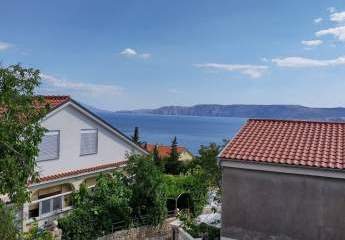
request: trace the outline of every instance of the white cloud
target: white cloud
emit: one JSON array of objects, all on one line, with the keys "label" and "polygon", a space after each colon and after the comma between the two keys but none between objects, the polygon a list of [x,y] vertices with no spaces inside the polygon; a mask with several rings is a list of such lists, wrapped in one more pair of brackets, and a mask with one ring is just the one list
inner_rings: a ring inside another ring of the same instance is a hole
[{"label": "white cloud", "polygon": [[337,23],[344,23],[345,21],[345,11],[341,12],[335,12],[330,15],[330,20]]},{"label": "white cloud", "polygon": [[195,67],[209,69],[214,70],[218,70],[232,72],[237,72],[241,74],[246,75],[252,78],[258,78],[263,76],[263,74],[267,72],[268,67],[263,65],[250,65],[230,64],[226,64],[210,63],[207,63],[203,64],[196,64],[194,65]]},{"label": "white cloud", "polygon": [[313,20],[315,24],[321,23],[323,20],[323,18],[319,17],[320,18],[316,18]]},{"label": "white cloud", "polygon": [[345,26],[340,26],[338,27],[330,28],[322,30],[319,31],[314,34],[318,37],[320,37],[326,35],[332,35],[340,41],[345,41]]},{"label": "white cloud", "polygon": [[0,40],[0,51],[3,51],[8,49],[12,47],[13,47],[13,45],[9,43],[5,42],[1,42]]},{"label": "white cloud", "polygon": [[120,55],[130,58],[136,58],[134,57],[140,58],[147,59],[151,57],[151,54],[149,53],[139,53],[135,50],[131,48],[127,48],[120,52]]},{"label": "white cloud", "polygon": [[41,74],[42,82],[42,91],[52,93],[73,94],[88,96],[88,95],[101,97],[108,96],[119,96],[122,92],[122,88],[114,85],[96,84],[90,83],[74,82],[66,80],[47,74]]},{"label": "white cloud", "polygon": [[310,47],[314,47],[322,44],[324,42],[321,40],[305,40],[301,41],[302,44]]},{"label": "white cloud", "polygon": [[272,59],[272,62],[276,64],[277,66],[291,68],[297,68],[318,67],[325,67],[332,66],[345,65],[345,56],[344,56],[334,59],[324,60],[320,60],[308,58],[300,57],[296,57],[278,58]]},{"label": "white cloud", "polygon": [[122,55],[128,57],[132,57],[137,55],[137,53],[134,49],[128,48],[125,49],[119,53]]},{"label": "white cloud", "polygon": [[335,7],[328,7],[327,10],[328,12],[333,13],[337,10],[336,9]]}]

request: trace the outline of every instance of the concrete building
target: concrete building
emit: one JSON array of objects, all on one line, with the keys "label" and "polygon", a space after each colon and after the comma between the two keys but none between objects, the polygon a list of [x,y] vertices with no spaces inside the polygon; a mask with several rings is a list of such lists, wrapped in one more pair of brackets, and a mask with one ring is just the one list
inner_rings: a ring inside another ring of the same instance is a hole
[{"label": "concrete building", "polygon": [[273,120],[249,120],[233,140],[229,142],[219,155],[220,163],[222,167],[222,227],[221,231],[222,239],[242,239],[245,232],[255,232],[267,237],[272,236],[284,236],[290,239],[313,240],[345,239],[345,170],[345,123]]},{"label": "concrete building", "polygon": [[41,124],[48,130],[45,134],[40,145],[40,151],[37,162],[39,177],[37,181],[28,185],[31,192],[31,202],[24,204],[21,214],[22,224],[23,230],[26,231],[31,225],[34,220],[37,220],[40,226],[46,225],[71,209],[71,193],[79,188],[80,184],[85,183],[87,187],[92,187],[95,183],[96,177],[102,172],[110,172],[122,167],[126,164],[126,154],[136,153],[137,154],[147,154],[147,152],[139,146],[135,144],[127,137],[119,131],[72,99],[66,96],[48,96],[44,98],[46,103],[50,106],[50,110],[42,120]]}]

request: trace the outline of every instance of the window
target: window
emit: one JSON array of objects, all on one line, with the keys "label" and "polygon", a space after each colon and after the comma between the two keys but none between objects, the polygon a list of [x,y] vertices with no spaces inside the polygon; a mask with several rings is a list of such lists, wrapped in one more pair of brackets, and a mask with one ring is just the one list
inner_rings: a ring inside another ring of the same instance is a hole
[{"label": "window", "polygon": [[37,160],[39,161],[50,160],[58,159],[59,157],[59,148],[60,136],[60,132],[58,131],[48,131],[50,132],[46,132],[42,139],[42,141],[39,146],[39,155]]},{"label": "window", "polygon": [[81,129],[81,134],[80,151],[80,155],[84,155],[95,154],[97,153],[98,143],[98,133],[97,129],[83,129],[82,131]]}]

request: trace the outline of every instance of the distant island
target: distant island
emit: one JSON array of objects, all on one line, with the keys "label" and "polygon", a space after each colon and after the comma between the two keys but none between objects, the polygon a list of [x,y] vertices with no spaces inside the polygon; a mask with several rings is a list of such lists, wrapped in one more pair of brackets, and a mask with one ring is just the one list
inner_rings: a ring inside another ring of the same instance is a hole
[{"label": "distant island", "polygon": [[230,117],[253,118],[266,118],[289,119],[311,119],[320,120],[343,121],[345,120],[345,108],[341,107],[333,108],[319,108],[307,107],[299,105],[246,105],[238,104],[228,105],[206,104],[196,105],[188,107],[182,106],[167,106],[154,109],[144,109],[129,111],[119,111],[116,113],[142,113],[149,114],[172,115],[202,116],[219,117]]}]

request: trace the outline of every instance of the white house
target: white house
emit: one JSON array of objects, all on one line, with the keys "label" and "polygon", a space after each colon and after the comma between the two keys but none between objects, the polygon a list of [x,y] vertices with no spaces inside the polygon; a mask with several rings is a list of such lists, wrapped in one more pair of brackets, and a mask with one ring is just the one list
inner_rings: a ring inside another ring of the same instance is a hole
[{"label": "white house", "polygon": [[38,180],[34,183],[29,184],[29,189],[31,192],[31,202],[24,204],[21,215],[23,231],[27,230],[36,218],[40,226],[48,224],[59,216],[72,208],[70,195],[73,191],[78,190],[81,183],[83,183],[90,187],[95,184],[95,179],[100,172],[109,172],[115,169],[120,168],[126,164],[126,155],[131,153],[142,154],[148,154],[145,150],[133,142],[126,136],[96,115],[88,110],[68,96],[45,96],[46,103],[50,105],[50,110],[42,121],[42,125],[48,130],[45,134],[40,145],[40,153],[37,159],[37,163],[39,175]]}]

